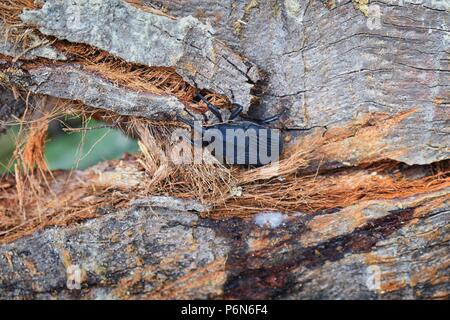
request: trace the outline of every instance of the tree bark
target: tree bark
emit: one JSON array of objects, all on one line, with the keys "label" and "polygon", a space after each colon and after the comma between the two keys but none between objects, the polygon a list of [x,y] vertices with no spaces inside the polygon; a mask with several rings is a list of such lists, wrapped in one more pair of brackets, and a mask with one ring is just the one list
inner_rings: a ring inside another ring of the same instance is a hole
[{"label": "tree bark", "polygon": [[[433,164],[448,168],[450,153],[450,94],[449,7],[446,2],[424,1],[420,5],[396,1],[196,0],[175,1],[151,0],[125,2],[120,0],[87,1],[45,0],[42,7],[22,11],[20,20],[36,33],[35,43],[21,43],[20,49],[6,36],[0,45],[0,81],[7,87],[70,101],[81,101],[87,106],[111,111],[119,115],[138,116],[153,120],[171,120],[187,103],[174,94],[140,90],[114,81],[64,49],[67,41],[88,46],[134,68],[172,68],[183,82],[219,94],[243,106],[249,116],[261,118],[283,112],[282,125],[310,129],[318,126],[346,133],[345,138],[329,144],[322,151],[321,168],[332,174],[385,161],[400,162],[422,174],[426,165]],[[76,225],[48,228],[0,246],[0,297],[19,299],[33,298],[204,299],[208,298],[243,299],[435,299],[450,298],[450,188],[436,191],[418,193],[412,196],[364,201],[347,207],[307,214],[261,213],[249,219],[204,217],[205,206],[194,201],[154,196],[133,201],[127,209],[106,208],[101,216]],[[24,103],[15,101],[11,90],[2,88],[0,92],[0,122],[23,114]],[[313,133],[307,129],[291,136],[300,139]],[[9,27],[1,23],[4,35]]]},{"label": "tree bark", "polygon": [[[235,218],[219,220],[199,218],[195,211],[202,210],[199,204],[163,197],[152,197],[135,202],[130,209],[107,214],[76,226],[51,228],[0,247],[0,298],[13,298],[164,299],[202,299],[211,298],[256,299],[410,299],[449,298],[449,238],[450,214],[447,188],[441,192],[388,201],[370,201],[331,212],[312,215],[299,214],[289,217],[279,214],[261,214],[250,220]],[[80,270],[80,289],[70,287],[73,267]]]}]

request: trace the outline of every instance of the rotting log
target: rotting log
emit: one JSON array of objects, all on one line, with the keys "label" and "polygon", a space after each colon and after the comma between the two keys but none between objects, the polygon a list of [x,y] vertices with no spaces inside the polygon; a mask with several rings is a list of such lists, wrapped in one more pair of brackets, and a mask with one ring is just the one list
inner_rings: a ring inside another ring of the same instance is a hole
[{"label": "rotting log", "polygon": [[134,116],[139,116],[150,119],[173,119],[177,111],[183,110],[183,105],[176,97],[167,95],[160,95],[144,92],[138,92],[122,87],[117,87],[112,83],[98,76],[91,72],[86,71],[76,65],[57,66],[35,68],[27,72],[23,72],[19,69],[11,68],[5,70],[9,83],[20,86],[23,89],[36,94],[42,94],[54,97],[62,98],[66,100],[79,101],[90,107],[109,110],[119,115]]},{"label": "rotting log", "polygon": [[[362,1],[305,1],[285,0],[231,1],[191,0],[183,1],[143,0],[139,7],[117,0],[89,1],[79,2],[46,0],[43,7],[24,12],[20,17],[27,28],[36,28],[35,41],[18,45],[5,38],[0,47],[0,81],[7,86],[72,101],[81,101],[88,106],[151,119],[167,119],[184,106],[175,95],[132,89],[92,71],[61,49],[64,39],[103,50],[138,68],[161,66],[175,68],[184,81],[226,96],[232,101],[244,104],[250,116],[263,117],[286,110],[281,121],[286,125],[306,128],[326,126],[324,137],[332,142],[320,148],[322,169],[342,170],[389,160],[402,162],[409,166],[437,163],[447,167],[450,156],[450,95],[449,8],[445,2],[423,1],[422,5],[392,1],[376,1],[380,14],[380,28],[370,28],[369,6]],[[412,196],[362,201],[351,206],[306,214],[275,213],[244,219],[235,217],[201,218],[204,204],[165,198],[138,199],[128,208],[106,208],[86,217],[97,217],[77,225],[47,228],[0,246],[0,298],[251,298],[295,299],[300,298],[401,298],[405,299],[450,298],[450,227],[449,188],[437,191],[418,193]],[[2,88],[0,92],[0,121],[6,121],[23,113],[24,105],[16,101],[12,92]],[[81,289],[69,289],[73,266],[80,271]],[[138,184],[144,174],[140,172],[127,181]],[[302,132],[302,138],[308,139],[315,131]],[[167,13],[155,12],[154,8],[164,9]]]},{"label": "rotting log", "polygon": [[[310,215],[298,214],[288,217],[281,214],[261,215],[249,220],[234,218],[220,220],[202,219],[195,213],[203,207],[193,202],[154,197],[140,200],[127,210],[113,212],[75,226],[51,228],[0,247],[0,298],[55,298],[182,299],[227,298],[262,299],[330,298],[334,299],[389,298],[449,298],[450,216],[449,188],[436,193],[422,194],[403,199],[363,202],[350,207]],[[70,271],[74,266],[80,269],[80,289],[70,288]]]},{"label": "rotting log", "polygon": [[358,119],[359,115],[369,112],[379,112],[393,114],[408,110],[417,109],[416,113],[398,126],[385,140],[383,150],[396,150],[398,154],[387,157],[410,164],[424,164],[449,158],[450,95],[449,8],[448,2],[422,1],[422,5],[396,1],[375,1],[380,10],[381,27],[371,29],[366,16],[354,6],[356,1],[227,1],[218,3],[206,0],[172,1],[158,0],[148,0],[147,3],[163,6],[170,14],[181,17],[191,14],[211,23],[219,37],[252,61],[265,72],[265,90],[260,100],[260,105],[251,109],[252,114],[262,117],[274,114],[287,108],[286,121],[290,125],[308,128],[315,126],[340,126]]},{"label": "rotting log", "polygon": [[[65,10],[65,2],[45,1],[42,9],[27,11],[19,16],[29,28],[35,27],[46,34],[99,47],[121,57],[124,61],[146,66],[162,65],[175,67],[186,81],[225,95],[231,100],[250,108],[249,114],[260,117],[271,115],[286,110],[282,119],[285,125],[306,128],[317,126],[340,127],[359,122],[360,118],[372,113],[393,115],[414,110],[412,115],[400,123],[384,137],[377,147],[382,158],[404,162],[410,165],[431,163],[449,158],[449,87],[450,73],[449,62],[448,7],[442,8],[427,4],[417,5],[406,3],[402,6],[394,5],[379,1],[381,28],[369,28],[368,18],[349,1],[332,2],[310,1],[279,1],[227,2],[223,5],[204,0],[179,1],[143,1],[149,5],[162,5],[176,19],[145,11],[117,0],[104,0],[96,10],[89,10],[90,1],[71,7],[76,17],[61,18]],[[51,90],[52,82],[71,85],[71,80],[62,74],[57,75],[61,62],[53,66],[36,64],[20,68],[20,59],[18,69],[22,70],[25,78],[34,71],[37,75],[45,71],[54,76],[41,92],[46,94],[89,102],[93,93],[106,101],[111,92],[107,90],[79,90],[58,93]],[[190,51],[191,45],[182,46],[170,36],[170,29],[179,29],[183,19],[192,15],[200,20],[188,18],[189,31],[183,29],[181,42],[198,41],[208,42],[199,50]],[[166,48],[157,46],[153,48],[177,57],[170,61],[153,61],[153,51],[147,48],[148,43],[158,42],[159,37],[168,43]],[[104,24],[110,26],[113,12],[126,7],[126,29],[118,14],[115,23],[121,26],[122,33],[116,35],[113,28],[104,28]],[[140,32],[138,19],[129,19],[132,13],[145,16],[151,25],[148,33]],[[219,59],[218,65],[209,65],[210,55],[217,50],[229,53],[234,57]],[[242,68],[247,64],[262,74],[249,82]],[[97,76],[80,70],[79,76],[88,82],[99,83]],[[180,72],[185,66],[184,55],[189,59],[204,59],[190,64],[193,69],[188,72]],[[212,77],[202,82],[191,77],[204,73]],[[137,39],[132,45],[106,40],[118,38],[127,41]],[[178,109],[175,102],[167,101],[172,114]],[[38,82],[29,84],[37,94],[41,91]],[[161,19],[161,29],[154,29],[153,24]],[[218,43],[227,43],[227,49],[214,46]],[[364,156],[363,152],[354,151],[353,157]],[[73,19],[81,21],[73,31]],[[105,13],[103,20],[96,19],[98,13]],[[136,109],[140,111],[142,102],[138,99]],[[125,112],[128,107],[133,114],[133,106],[124,105]],[[91,30],[102,30],[102,37],[96,31],[91,34]],[[71,68],[69,59],[63,68]],[[102,107],[109,108],[105,103],[96,103]],[[254,95],[256,104],[250,105]],[[235,88],[243,93],[231,92]]]},{"label": "rotting log", "polygon": [[208,25],[202,23],[197,19],[191,16],[176,19],[137,8],[123,0],[112,0],[97,2],[79,2],[74,5],[71,1],[45,1],[42,9],[25,11],[20,17],[25,23],[37,27],[42,33],[75,42],[86,43],[107,51],[130,62],[152,66],[176,67],[178,73],[185,77],[191,84],[201,88],[207,87],[228,97],[236,102],[248,107],[251,101],[250,89],[259,79],[257,68],[253,64],[232,51],[225,45],[213,36],[214,30]]},{"label": "rotting log", "polygon": [[54,60],[65,60],[67,59],[64,54],[52,46],[50,41],[42,36],[35,34],[30,34],[31,40],[27,44],[22,40],[17,41],[10,36],[11,30],[2,23],[0,21],[0,54],[13,57],[16,60],[32,60],[38,58],[44,58]]}]

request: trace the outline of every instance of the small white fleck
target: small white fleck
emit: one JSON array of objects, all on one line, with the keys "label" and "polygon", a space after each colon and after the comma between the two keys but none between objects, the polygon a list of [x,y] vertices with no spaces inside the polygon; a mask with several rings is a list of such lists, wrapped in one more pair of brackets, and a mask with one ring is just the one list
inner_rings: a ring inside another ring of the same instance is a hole
[{"label": "small white fleck", "polygon": [[230,192],[230,195],[234,197],[241,197],[243,193],[243,188],[241,186],[237,186],[236,188],[236,186],[232,188]]},{"label": "small white fleck", "polygon": [[260,227],[265,227],[276,228],[282,224],[287,218],[287,215],[284,214],[280,212],[260,212],[262,213],[258,213],[255,217],[255,224],[259,226]]},{"label": "small white fleck", "polygon": [[366,268],[366,285],[370,291],[377,291],[381,290],[381,270],[379,266],[375,265],[371,265]]}]

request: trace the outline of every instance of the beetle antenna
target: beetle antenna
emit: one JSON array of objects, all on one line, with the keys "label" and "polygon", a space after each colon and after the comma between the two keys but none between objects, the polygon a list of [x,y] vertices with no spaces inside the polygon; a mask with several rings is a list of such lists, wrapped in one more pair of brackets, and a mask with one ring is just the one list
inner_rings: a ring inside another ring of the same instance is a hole
[{"label": "beetle antenna", "polygon": [[308,131],[314,128],[324,128],[325,130],[324,135],[328,128],[326,125],[321,126],[317,125],[318,126],[312,126],[308,128],[292,127],[283,127],[282,130],[289,131]]}]

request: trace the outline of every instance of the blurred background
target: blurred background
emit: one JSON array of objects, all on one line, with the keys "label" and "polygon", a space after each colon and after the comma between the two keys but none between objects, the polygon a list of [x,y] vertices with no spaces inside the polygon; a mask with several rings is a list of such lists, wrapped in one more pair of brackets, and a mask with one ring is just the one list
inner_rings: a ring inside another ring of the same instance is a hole
[{"label": "blurred background", "polygon": [[[126,153],[134,153],[138,151],[138,147],[137,142],[124,134],[120,130],[108,127],[103,123],[95,120],[91,120],[84,122],[79,118],[72,118],[68,119],[60,119],[52,121],[49,126],[47,141],[45,147],[45,158],[50,170],[63,169],[83,169],[105,160],[115,159],[119,159]],[[14,162],[12,158],[19,130],[19,126],[13,126],[5,133],[0,135],[0,173],[14,171]],[[66,127],[75,128],[90,128],[77,131],[64,131]]]}]

